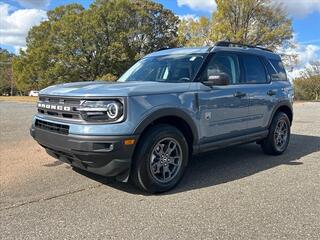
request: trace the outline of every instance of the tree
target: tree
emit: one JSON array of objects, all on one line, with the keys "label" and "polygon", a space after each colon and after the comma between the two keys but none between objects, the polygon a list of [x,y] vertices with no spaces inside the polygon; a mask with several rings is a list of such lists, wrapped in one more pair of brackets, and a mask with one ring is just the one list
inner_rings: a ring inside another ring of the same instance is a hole
[{"label": "tree", "polygon": [[14,55],[8,52],[7,50],[0,48],[0,93],[1,95],[5,94],[9,94],[12,95],[14,90],[14,86],[12,70],[12,62]]},{"label": "tree", "polygon": [[178,45],[177,32],[179,20],[170,10],[164,9],[162,5],[148,0],[98,0],[87,9],[78,4],[62,6],[48,12],[48,21],[43,22],[38,26],[32,28],[28,35],[26,52],[22,52],[14,64],[14,68],[18,86],[23,91],[33,88],[39,89],[55,83],[100,79],[113,80],[118,77],[131,65],[146,54],[163,47],[172,47]]},{"label": "tree", "polygon": [[184,19],[180,22],[178,31],[179,41],[180,45],[185,46],[191,47],[200,46],[205,46],[209,45],[213,43],[210,38],[211,24],[211,20],[203,16],[198,19],[188,18],[189,19]]},{"label": "tree", "polygon": [[[76,56],[72,50],[66,47],[73,43],[62,37],[69,34],[72,28],[80,34],[79,22],[73,23],[72,27],[68,22],[65,26],[62,24],[68,20],[71,21],[71,16],[77,17],[84,10],[82,6],[78,4],[69,4],[71,5],[62,6],[48,12],[48,21],[44,21],[38,26],[33,27],[29,32],[27,38],[27,51],[21,51],[19,56],[14,61],[14,75],[18,89],[22,92],[26,93],[32,89],[40,89],[53,84],[68,81],[75,81],[78,69],[73,67],[72,58],[70,55]],[[72,44],[78,44],[76,42]]]},{"label": "tree", "polygon": [[320,61],[316,61],[312,63],[311,64],[311,65],[301,72],[301,77],[298,78],[293,81],[294,85],[295,93],[296,98],[300,100],[316,100],[316,101],[320,100]]},{"label": "tree", "polygon": [[217,10],[213,15],[213,22],[211,38],[212,41],[227,40],[247,44],[264,46],[274,50],[281,46],[287,40],[292,38],[292,31],[291,21],[287,16],[281,5],[277,4],[270,0],[216,0],[217,6]]}]

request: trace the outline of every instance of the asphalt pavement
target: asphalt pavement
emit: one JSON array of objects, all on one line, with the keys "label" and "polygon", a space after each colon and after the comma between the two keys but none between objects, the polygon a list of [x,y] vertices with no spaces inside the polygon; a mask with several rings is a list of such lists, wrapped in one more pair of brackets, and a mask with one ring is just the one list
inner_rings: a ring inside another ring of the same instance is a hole
[{"label": "asphalt pavement", "polygon": [[290,145],[286,153],[277,157],[264,155],[257,144],[244,145],[208,153],[193,158],[181,183],[172,191],[159,195],[148,195],[135,189],[132,185],[121,183],[71,168],[47,155],[43,149],[28,135],[32,116],[36,112],[35,104],[13,103],[0,101],[0,216],[0,239],[7,239],[320,239],[320,103],[297,103],[294,107],[295,114]]}]

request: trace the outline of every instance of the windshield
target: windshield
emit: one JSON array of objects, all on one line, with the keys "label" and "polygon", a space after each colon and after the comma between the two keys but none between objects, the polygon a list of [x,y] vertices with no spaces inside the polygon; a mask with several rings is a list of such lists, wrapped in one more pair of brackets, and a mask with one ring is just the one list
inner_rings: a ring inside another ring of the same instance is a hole
[{"label": "windshield", "polygon": [[168,82],[187,82],[192,81],[199,69],[201,65],[204,60],[205,56],[204,54],[190,54],[186,55],[171,55],[163,56],[147,57],[142,59],[135,64],[125,73],[122,76],[118,81],[120,82],[135,81],[145,81]]}]

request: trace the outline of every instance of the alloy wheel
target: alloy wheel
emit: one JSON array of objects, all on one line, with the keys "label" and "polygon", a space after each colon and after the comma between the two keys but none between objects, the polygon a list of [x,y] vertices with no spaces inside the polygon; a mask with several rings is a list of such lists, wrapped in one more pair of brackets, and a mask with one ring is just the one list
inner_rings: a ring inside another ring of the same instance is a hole
[{"label": "alloy wheel", "polygon": [[288,127],[287,123],[284,119],[280,119],[277,124],[274,132],[274,136],[275,146],[278,151],[282,151],[286,146],[286,145],[288,138]]},{"label": "alloy wheel", "polygon": [[168,183],[177,176],[181,167],[182,163],[182,152],[181,147],[177,140],[173,138],[165,138],[160,140],[159,140],[153,149],[151,154],[150,161],[150,168],[152,177],[157,181],[161,183]]}]

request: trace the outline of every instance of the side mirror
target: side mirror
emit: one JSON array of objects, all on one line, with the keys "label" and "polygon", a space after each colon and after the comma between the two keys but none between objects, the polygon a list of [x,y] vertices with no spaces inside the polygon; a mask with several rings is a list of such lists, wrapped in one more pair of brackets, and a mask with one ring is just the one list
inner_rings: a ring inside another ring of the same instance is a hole
[{"label": "side mirror", "polygon": [[229,76],[225,73],[216,73],[212,75],[209,75],[207,81],[202,82],[204,83],[204,84],[209,86],[218,85],[229,85],[230,81]]}]

